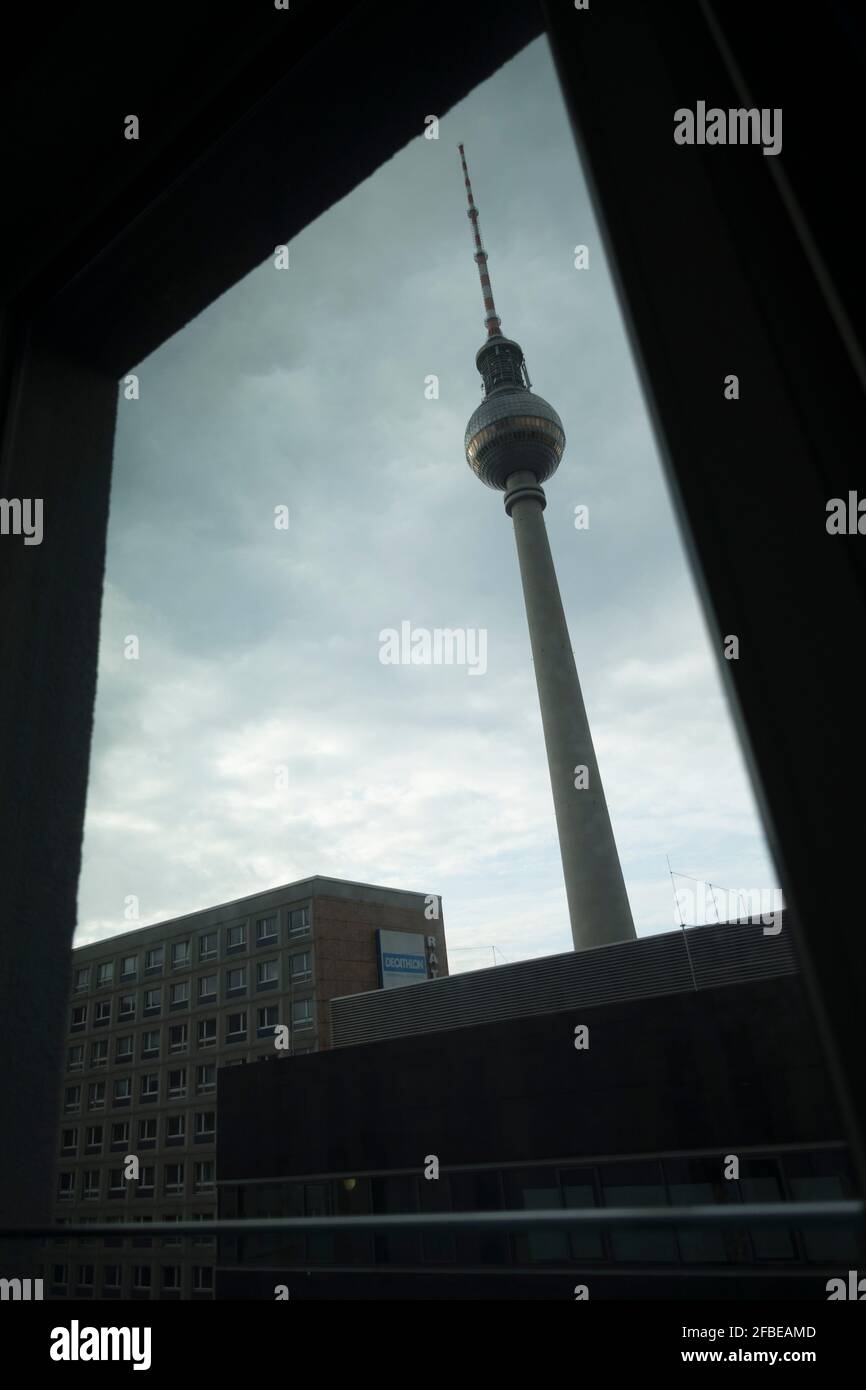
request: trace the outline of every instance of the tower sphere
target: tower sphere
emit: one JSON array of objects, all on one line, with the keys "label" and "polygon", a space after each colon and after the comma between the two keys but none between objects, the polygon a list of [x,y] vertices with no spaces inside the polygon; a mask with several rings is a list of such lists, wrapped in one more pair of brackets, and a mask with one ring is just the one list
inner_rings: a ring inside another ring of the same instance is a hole
[{"label": "tower sphere", "polygon": [[472,415],[467,426],[464,443],[467,461],[477,476],[490,487],[505,491],[508,476],[526,469],[535,474],[538,483],[543,484],[556,470],[564,452],[565,436],[561,420],[554,408],[541,397],[524,388],[499,387],[486,397]]}]

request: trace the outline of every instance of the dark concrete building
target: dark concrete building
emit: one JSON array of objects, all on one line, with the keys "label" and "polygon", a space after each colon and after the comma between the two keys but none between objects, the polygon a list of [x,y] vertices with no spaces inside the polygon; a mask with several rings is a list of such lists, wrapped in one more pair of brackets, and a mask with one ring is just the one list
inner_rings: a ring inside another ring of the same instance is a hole
[{"label": "dark concrete building", "polygon": [[[286,1067],[220,1076],[219,1215],[245,1217],[697,1204],[844,1198],[854,1194],[852,1171],[817,1036],[785,931],[770,937],[754,921],[676,932],[429,982],[411,991],[381,992],[333,1002],[336,1049]],[[255,1234],[220,1242],[217,1298],[274,1298],[277,1285],[286,1285],[292,1298],[573,1298],[575,1285],[586,1284],[591,1298],[822,1298],[826,1281],[862,1261],[864,1251],[846,1228],[749,1227],[741,1226],[450,1232]]]},{"label": "dark concrete building", "polygon": [[[222,1069],[261,1070],[245,1064],[274,1059],[292,1061],[332,1046],[330,998],[380,987],[380,933],[398,933],[396,939],[427,943],[424,960],[435,957],[440,976],[448,973],[440,900],[434,896],[317,876],[90,944],[74,951],[57,1153],[55,1217],[58,1222],[206,1220],[216,1215],[215,1164],[220,1118],[217,1080]],[[41,1273],[49,1297],[171,1299],[213,1297],[214,1239],[142,1238],[128,1244],[118,1239],[53,1241]],[[138,1179],[125,1176],[129,1156],[138,1158]]]}]

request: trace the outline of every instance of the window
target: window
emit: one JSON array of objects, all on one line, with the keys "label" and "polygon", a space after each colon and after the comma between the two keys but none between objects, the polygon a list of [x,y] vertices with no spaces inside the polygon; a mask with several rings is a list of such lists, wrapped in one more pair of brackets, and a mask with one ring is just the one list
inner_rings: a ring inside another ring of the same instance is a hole
[{"label": "window", "polygon": [[[759,1203],[784,1201],[784,1196],[779,1168],[776,1159],[745,1158],[741,1161],[739,1185],[743,1201]],[[795,1255],[791,1232],[787,1228],[767,1226],[751,1229],[751,1237],[756,1259],[791,1260]]]},{"label": "window", "polygon": [[189,965],[190,961],[190,944],[188,940],[171,943],[171,963],[173,968],[178,968]]},{"label": "window", "polygon": [[155,1057],[159,1055],[160,1047],[160,1033],[159,1029],[145,1031],[142,1035],[141,1046],[141,1054],[143,1059],[147,1059]]},{"label": "window", "polygon": [[188,979],[171,984],[169,991],[169,1004],[171,1008],[175,1008],[189,1004],[190,994],[190,984]]},{"label": "window", "polygon": [[133,1035],[125,1035],[116,1039],[115,1063],[130,1062],[133,1060],[134,1052],[134,1040]]},{"label": "window", "polygon": [[300,953],[293,954],[290,959],[291,978],[294,983],[303,980],[311,978],[311,954],[308,950]]},{"label": "window", "polygon": [[121,1285],[121,1266],[116,1265],[105,1265],[103,1271],[103,1286],[104,1290],[111,1290],[120,1289]]},{"label": "window", "polygon": [[124,1176],[124,1170],[121,1168],[113,1168],[109,1170],[109,1197],[114,1199],[125,1196],[126,1186]]},{"label": "window", "polygon": [[152,1196],[154,1191],[155,1175],[155,1165],[145,1165],[140,1167],[139,1172],[139,1179],[137,1184],[136,1193],[137,1196]]},{"label": "window", "polygon": [[83,1068],[84,1054],[84,1049],[83,1045],[76,1045],[67,1049],[67,1070],[79,1070]]},{"label": "window", "polygon": [[246,989],[247,978],[246,967],[242,967],[235,969],[231,969],[226,972],[226,981],[227,997],[241,993]]},{"label": "window", "polygon": [[127,993],[119,995],[119,1010],[118,1015],[119,1019],[126,1019],[133,1018],[135,1014],[135,993]]},{"label": "window", "polygon": [[135,1265],[133,1268],[133,1288],[139,1291],[151,1289],[151,1270],[149,1265]]},{"label": "window", "polygon": [[196,1089],[198,1093],[206,1093],[214,1090],[216,1085],[216,1068],[215,1064],[199,1064],[196,1073]]},{"label": "window", "polygon": [[100,1193],[100,1173],[98,1169],[96,1170],[87,1170],[84,1174],[84,1188],[83,1195],[85,1200],[98,1200]]},{"label": "window", "polygon": [[272,1006],[261,1007],[257,1009],[257,1033],[258,1037],[272,1035],[274,1027],[278,1026],[278,1005],[270,1005]]},{"label": "window", "polygon": [[157,1125],[158,1123],[156,1118],[149,1118],[138,1121],[138,1142],[140,1147],[144,1148],[148,1147],[151,1148],[155,1146],[157,1139]]},{"label": "window", "polygon": [[[598,1204],[594,1175],[591,1169],[565,1170],[561,1175],[561,1182],[564,1206],[568,1208],[592,1207]],[[576,1227],[569,1234],[570,1250],[573,1259],[578,1260],[604,1259],[604,1246],[601,1231]]]},{"label": "window", "polygon": [[144,1011],[146,1016],[151,1016],[159,1012],[161,1008],[161,999],[162,993],[161,988],[154,988],[145,991],[144,1000]]},{"label": "window", "polygon": [[256,937],[258,945],[269,943],[277,940],[277,917],[274,915],[256,920]]},{"label": "window", "polygon": [[78,1132],[76,1128],[66,1128],[61,1131],[61,1154],[66,1155],[71,1155],[77,1153],[78,1141]]},{"label": "window", "polygon": [[79,1264],[77,1267],[77,1285],[80,1287],[92,1287],[94,1283],[94,1266],[91,1264]]},{"label": "window", "polygon": [[198,1047],[215,1046],[217,1038],[217,1021],[215,1017],[213,1018],[203,1019],[198,1021],[197,1032]]},{"label": "window", "polygon": [[91,1043],[91,1058],[90,1056],[91,1067],[97,1067],[106,1066],[108,1059],[108,1039],[101,1039]]},{"label": "window", "polygon": [[301,908],[293,910],[289,913],[289,930],[291,936],[299,936],[309,933],[310,927],[310,912],[309,905]]},{"label": "window", "polygon": [[90,1083],[88,1090],[88,1107],[91,1109],[105,1107],[106,1084],[104,1081]]},{"label": "window", "polygon": [[180,1163],[166,1164],[164,1172],[164,1195],[183,1195],[184,1183],[184,1165]]},{"label": "window", "polygon": [[215,1133],[215,1111],[195,1112],[195,1134],[196,1140],[213,1140]]},{"label": "window", "polygon": [[132,1083],[129,1077],[117,1078],[113,1083],[113,1099],[115,1104],[128,1104],[132,1097]]},{"label": "window", "polygon": [[218,952],[218,932],[211,932],[203,935],[199,938],[199,962],[214,959],[216,959]]},{"label": "window", "polygon": [[[457,1211],[475,1211],[480,1212],[500,1209],[503,1205],[501,1174],[493,1171],[449,1173],[453,1209]],[[508,1238],[502,1231],[459,1231],[455,1236],[457,1264],[499,1265],[508,1262]],[[413,1208],[404,1206],[374,1206],[374,1210],[406,1211]],[[435,1182],[424,1182],[424,1186],[436,1187]],[[378,1179],[373,1179],[372,1186],[374,1191]],[[393,1180],[384,1178],[385,1187]],[[378,1250],[379,1239],[377,1235],[376,1244]]]},{"label": "window", "polygon": [[186,1095],[186,1068],[178,1068],[168,1072],[168,1093],[170,1098],[179,1098]]},{"label": "window", "polygon": [[226,1043],[237,1042],[246,1039],[247,1024],[246,1019],[246,1011],[227,1015],[226,1031],[226,1035],[225,1039]]},{"label": "window", "polygon": [[120,1149],[127,1149],[129,1142],[129,1121],[114,1122],[111,1127],[110,1138],[110,1145],[113,1150]]},{"label": "window", "polygon": [[179,1291],[181,1288],[181,1270],[180,1266],[162,1266],[162,1289],[165,1291]]},{"label": "window", "polygon": [[162,971],[164,964],[165,953],[163,944],[150,949],[145,952],[145,973],[154,973]]},{"label": "window", "polygon": [[[132,1246],[135,1248],[148,1248],[152,1246],[154,1239],[150,1236],[143,1236],[137,1236],[132,1238]],[[152,1223],[152,1217],[149,1215],[134,1216],[132,1220],[138,1224],[148,1224]],[[152,1179],[154,1171],[151,1167],[148,1171],[151,1176],[151,1190],[145,1195],[152,1196]]]},{"label": "window", "polygon": [[103,1125],[96,1125],[86,1127],[85,1146],[85,1152],[101,1152],[103,1143]]},{"label": "window", "polygon": [[82,1029],[86,1026],[87,1016],[87,1005],[82,1005],[72,1008],[70,1027],[71,1031],[77,1031]]},{"label": "window", "polygon": [[[726,1201],[729,1195],[736,1200],[735,1185],[725,1181],[719,1163],[704,1158],[665,1159],[663,1164],[671,1205],[709,1205]],[[729,1257],[729,1246],[732,1250],[738,1234],[732,1228],[708,1227],[677,1227],[676,1234],[681,1260],[685,1263],[725,1263]]]},{"label": "window", "polygon": [[120,971],[120,980],[122,981],[136,978],[138,969],[138,959],[136,955],[123,957],[121,960]]},{"label": "window", "polygon": [[[606,1164],[601,1170],[605,1206],[625,1207],[667,1206],[667,1198],[658,1161]],[[676,1238],[672,1229],[632,1228],[617,1224],[611,1232],[610,1239],[613,1258],[617,1261],[629,1263],[643,1262],[668,1263],[677,1260]]]},{"label": "window", "polygon": [[66,1286],[68,1278],[67,1270],[67,1266],[63,1264],[56,1264],[52,1266],[52,1284],[56,1286]]},{"label": "window", "polygon": [[183,1023],[181,1024],[172,1026],[169,1030],[169,1046],[170,1052],[178,1052],[187,1050],[188,1044],[188,1024]]},{"label": "window", "polygon": [[257,962],[257,987],[260,989],[269,987],[276,988],[278,984],[279,972],[277,958]]},{"label": "window", "polygon": [[112,961],[97,965],[97,987],[104,987],[112,984],[114,975],[114,962]]},{"label": "window", "polygon": [[[78,1236],[78,1243],[83,1246],[84,1245],[92,1246],[96,1243],[94,1238],[89,1236]],[[83,1215],[78,1218],[81,1224],[95,1224],[97,1219],[96,1216],[87,1216]]]},{"label": "window", "polygon": [[298,1030],[312,1028],[314,1024],[314,1011],[313,1006],[314,1002],[312,997],[294,1001],[292,1008],[292,1021],[294,1029]]},{"label": "window", "polygon": [[193,1269],[193,1288],[194,1292],[209,1292],[213,1290],[213,1275],[214,1271],[212,1266],[195,1266]]},{"label": "window", "polygon": [[206,1002],[210,1002],[216,999],[218,982],[216,974],[199,977],[198,984],[198,999],[200,1003]]},{"label": "window", "polygon": [[58,1196],[60,1200],[67,1201],[73,1201],[75,1193],[75,1173],[66,1171],[59,1174],[58,1181]]},{"label": "window", "polygon": [[185,1114],[179,1114],[177,1115],[169,1115],[166,1120],[166,1145],[176,1145],[184,1142],[185,1134]]},{"label": "window", "polygon": [[86,991],[89,987],[90,979],[90,967],[86,966],[75,969],[74,976],[74,992]]},{"label": "window", "polygon": [[[197,1246],[208,1247],[213,1248],[215,1239],[213,1236],[201,1236],[194,1239],[193,1244]],[[191,1220],[198,1222],[208,1222],[214,1219],[211,1213],[193,1213]]]},{"label": "window", "polygon": [[64,1109],[68,1111],[80,1109],[81,1095],[81,1085],[76,1085],[65,1088],[64,1097]]},{"label": "window", "polygon": [[[179,1236],[164,1236],[162,1242],[163,1247],[176,1246],[183,1246],[183,1239]],[[172,1223],[176,1223],[180,1221],[181,1217],[179,1213],[174,1212],[164,1214],[162,1218],[165,1222]]]},{"label": "window", "polygon": [[228,928],[226,934],[226,947],[227,951],[236,951],[244,949],[246,941],[246,930],[245,925],[239,925]]},{"label": "window", "polygon": [[[512,1208],[528,1210],[535,1209],[556,1209],[562,1207],[562,1198],[556,1169],[548,1168],[532,1168],[524,1170],[512,1170],[503,1175],[507,1205]],[[562,1230],[529,1231],[514,1235],[512,1241],[516,1262],[521,1265],[540,1262],[565,1261],[569,1258],[568,1233]]]},{"label": "window", "polygon": [[215,1176],[215,1165],[212,1159],[195,1162],[194,1173],[194,1186],[197,1193],[212,1190],[214,1186]]},{"label": "window", "polygon": [[95,1019],[95,1026],[101,1026],[107,1025],[111,1019],[111,1000],[107,999],[96,1002]]},{"label": "window", "polygon": [[147,1073],[140,1076],[140,1098],[144,1101],[154,1101],[157,1099],[159,1090],[159,1073]]},{"label": "window", "polygon": [[[853,1173],[844,1155],[836,1149],[784,1155],[783,1164],[790,1188],[793,1201],[836,1201],[849,1199],[856,1196]],[[841,1227],[823,1226],[811,1226],[800,1230],[807,1261],[833,1263],[845,1262],[845,1268],[855,1268],[859,1257],[857,1238],[852,1232]]]}]

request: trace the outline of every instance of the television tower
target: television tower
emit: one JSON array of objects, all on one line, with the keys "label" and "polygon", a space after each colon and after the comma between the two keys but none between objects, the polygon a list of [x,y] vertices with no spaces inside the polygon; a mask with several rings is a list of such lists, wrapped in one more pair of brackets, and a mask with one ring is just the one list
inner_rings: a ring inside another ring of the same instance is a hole
[{"label": "television tower", "polygon": [[464,439],[467,462],[484,484],[504,492],[504,506],[513,523],[534,662],[574,946],[579,950],[636,937],[573,655],[543,515],[547,500],[542,485],[556,471],[566,446],[562,421],[548,402],[532,392],[521,346],[503,335],[496,309],[462,143],[459,147],[484,306],[487,338],[475,357],[483,383],[483,400],[469,420]]}]

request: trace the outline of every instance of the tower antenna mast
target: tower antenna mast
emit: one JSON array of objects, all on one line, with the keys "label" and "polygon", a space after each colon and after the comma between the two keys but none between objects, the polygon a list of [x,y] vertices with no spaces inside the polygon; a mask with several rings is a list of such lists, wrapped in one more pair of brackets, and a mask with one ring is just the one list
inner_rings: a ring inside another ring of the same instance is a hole
[{"label": "tower antenna mast", "polygon": [[459,148],[468,202],[468,214],[472,227],[472,232],[475,249],[474,258],[478,267],[485,310],[485,321],[488,337],[501,335],[501,322],[496,312],[490,278],[487,266],[487,254],[483,246],[479,223],[479,213],[475,204],[463,144],[459,144]]}]

